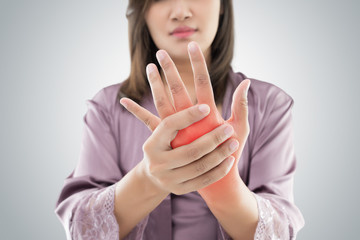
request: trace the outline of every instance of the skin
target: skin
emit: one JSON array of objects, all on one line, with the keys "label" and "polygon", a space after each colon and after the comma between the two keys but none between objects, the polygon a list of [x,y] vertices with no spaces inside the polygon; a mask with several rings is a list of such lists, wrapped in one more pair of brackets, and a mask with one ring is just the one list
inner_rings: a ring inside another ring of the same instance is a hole
[{"label": "skin", "polygon": [[[258,213],[256,201],[250,190],[245,185],[238,174],[237,163],[247,138],[249,131],[247,116],[247,91],[250,84],[249,80],[243,81],[236,90],[233,97],[233,103],[237,104],[236,108],[232,105],[232,116],[227,122],[223,120],[215,104],[212,92],[211,82],[208,75],[206,54],[212,43],[199,42],[199,44],[192,42],[194,46],[193,51],[188,50],[189,38],[186,42],[185,54],[188,59],[188,65],[180,53],[170,52],[178,46],[175,39],[173,43],[169,37],[158,33],[160,39],[164,38],[164,48],[168,47],[169,52],[162,49],[156,54],[162,68],[162,73],[158,72],[154,64],[148,64],[147,69],[148,78],[157,110],[160,118],[155,116],[129,99],[124,98],[119,102],[150,128],[153,132],[143,146],[144,157],[135,168],[117,183],[115,195],[115,214],[120,228],[120,238],[125,237],[137,223],[157,207],[169,193],[184,194],[194,191],[198,191],[204,199],[210,209],[230,236],[234,239],[253,239],[258,219]],[[204,5],[196,5],[199,1],[214,4],[220,1],[203,0],[185,1],[169,0],[158,2],[152,6],[162,6],[168,11],[161,15],[165,25],[174,22],[183,23],[191,20],[201,28],[201,24],[210,24],[199,20],[203,13],[207,11]],[[174,148],[170,145],[176,137],[178,132],[190,127],[200,121],[213,124],[213,128],[190,143]],[[158,17],[151,14],[151,6],[146,20]],[[191,69],[191,76],[181,71],[185,69]],[[219,14],[220,6],[213,13]],[[163,29],[159,25],[159,32]]]}]

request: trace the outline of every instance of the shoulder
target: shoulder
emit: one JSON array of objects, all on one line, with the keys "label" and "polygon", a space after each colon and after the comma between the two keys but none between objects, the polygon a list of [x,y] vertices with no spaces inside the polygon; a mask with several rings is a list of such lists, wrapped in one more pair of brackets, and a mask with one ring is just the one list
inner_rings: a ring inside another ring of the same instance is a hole
[{"label": "shoulder", "polygon": [[122,83],[118,83],[116,84],[110,85],[105,87],[101,89],[96,93],[92,99],[92,100],[97,102],[100,103],[108,105],[113,102],[117,99],[117,95],[120,87]]},{"label": "shoulder", "polygon": [[93,96],[91,100],[87,100],[87,104],[94,105],[106,112],[111,113],[119,109],[121,109],[121,106],[118,100],[118,93],[122,83],[116,83],[118,84],[113,84],[105,87],[101,89]]},{"label": "shoulder", "polygon": [[[90,99],[86,101],[86,105],[90,111],[92,110],[98,114],[102,115],[108,122],[116,125],[121,122],[125,124],[125,125],[130,122],[134,120],[135,117],[120,104],[120,100],[124,95],[119,92],[123,82],[113,84],[105,87],[101,89]],[[156,111],[155,107],[151,108],[152,100],[151,95],[146,95],[142,97],[143,101],[140,105],[154,113]]]},{"label": "shoulder", "polygon": [[249,107],[254,107],[260,110],[264,111],[278,107],[283,105],[292,106],[294,102],[293,98],[289,94],[279,87],[271,83],[261,80],[245,76],[243,73],[239,72],[233,73],[231,78],[235,89],[240,83],[240,82],[248,78],[251,82],[250,88],[248,94],[248,99]]}]

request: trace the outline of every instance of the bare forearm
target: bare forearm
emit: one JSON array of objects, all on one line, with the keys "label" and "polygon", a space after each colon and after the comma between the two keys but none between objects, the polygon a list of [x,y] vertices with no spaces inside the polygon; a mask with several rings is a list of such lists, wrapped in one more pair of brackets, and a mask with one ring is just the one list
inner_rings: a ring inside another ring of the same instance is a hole
[{"label": "bare forearm", "polygon": [[141,161],[136,167],[132,169],[129,173],[116,184],[114,212],[119,225],[120,239],[122,239],[145,217],[153,210],[157,207],[168,194],[169,193],[162,192],[146,179],[142,171]]},{"label": "bare forearm", "polygon": [[[254,239],[254,236],[258,221],[258,209],[256,200],[252,193],[243,182],[239,176],[235,177],[228,173],[228,175],[213,185],[210,193],[210,188],[208,192],[200,192],[212,212],[226,232],[234,239]],[[226,186],[223,184],[227,183]]]}]

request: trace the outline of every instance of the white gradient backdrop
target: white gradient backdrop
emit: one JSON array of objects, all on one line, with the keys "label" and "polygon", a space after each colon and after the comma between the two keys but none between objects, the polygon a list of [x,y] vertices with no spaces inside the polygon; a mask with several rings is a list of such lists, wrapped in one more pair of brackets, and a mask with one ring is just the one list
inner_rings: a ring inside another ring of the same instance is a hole
[{"label": "white gradient backdrop", "polygon": [[[123,80],[129,74],[129,60],[126,13],[127,0],[96,1],[92,0],[0,0],[0,158],[0,239],[65,239],[64,231],[54,212],[54,207],[64,180],[76,165],[80,147],[83,115],[86,111],[85,100],[92,98],[97,91],[106,86]],[[306,226],[298,235],[298,239],[356,239],[358,235],[360,208],[359,184],[360,153],[359,139],[360,107],[359,82],[360,2],[356,0],[249,1],[235,0],[236,38],[236,52],[232,67],[250,77],[273,83],[283,89],[294,98],[294,130],[298,167],[295,184],[295,200],[305,216]]]}]

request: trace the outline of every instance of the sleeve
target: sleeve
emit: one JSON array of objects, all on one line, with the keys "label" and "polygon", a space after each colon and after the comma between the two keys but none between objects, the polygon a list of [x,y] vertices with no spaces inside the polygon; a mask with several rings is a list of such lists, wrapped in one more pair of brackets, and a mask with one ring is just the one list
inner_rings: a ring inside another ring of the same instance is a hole
[{"label": "sleeve", "polygon": [[273,97],[266,99],[267,105],[261,119],[254,130],[253,138],[250,143],[252,145],[248,187],[254,194],[257,201],[259,213],[259,220],[255,235],[255,240],[280,239],[295,239],[297,233],[304,225],[304,220],[300,211],[294,203],[293,189],[294,175],[296,167],[296,159],[294,149],[292,130],[292,115],[291,110],[294,102],[291,97],[280,89]]},{"label": "sleeve", "polygon": [[[63,187],[56,205],[55,212],[59,218],[65,229],[67,239],[81,239],[85,240],[96,239],[118,240],[120,231],[114,213],[114,197],[116,182],[120,180],[123,176],[118,163],[119,154],[117,144],[111,124],[111,117],[103,103],[105,98],[104,91],[100,91],[93,99],[87,101],[88,110],[83,119],[84,123],[82,142],[79,160],[75,169],[65,180]],[[126,239],[138,239],[143,234],[147,219],[145,217],[133,230]]]}]

